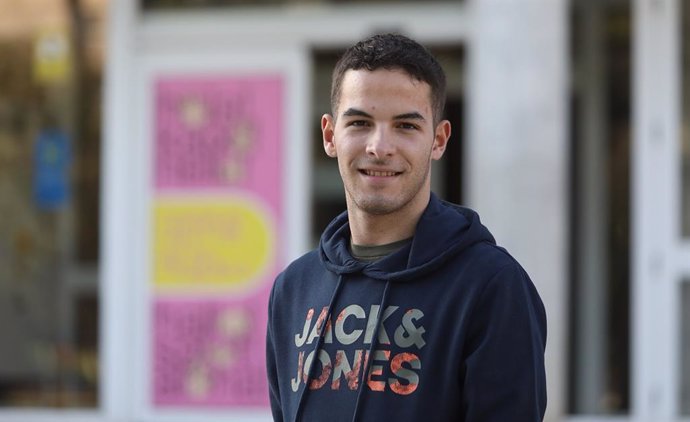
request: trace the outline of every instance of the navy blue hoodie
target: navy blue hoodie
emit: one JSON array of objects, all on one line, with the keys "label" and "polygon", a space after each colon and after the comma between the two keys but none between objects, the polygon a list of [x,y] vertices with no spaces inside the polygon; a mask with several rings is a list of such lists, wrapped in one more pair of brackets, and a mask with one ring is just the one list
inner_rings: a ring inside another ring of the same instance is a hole
[{"label": "navy blue hoodie", "polygon": [[402,421],[529,422],[542,420],[546,404],[544,358],[546,323],[543,305],[528,275],[506,251],[498,246],[475,212],[440,200],[433,195],[419,221],[412,241],[401,249],[377,261],[368,263],[355,260],[349,252],[350,234],[347,212],[332,221],[322,235],[319,248],[299,258],[277,277],[270,297],[267,339],[267,364],[272,412],[275,421]]}]

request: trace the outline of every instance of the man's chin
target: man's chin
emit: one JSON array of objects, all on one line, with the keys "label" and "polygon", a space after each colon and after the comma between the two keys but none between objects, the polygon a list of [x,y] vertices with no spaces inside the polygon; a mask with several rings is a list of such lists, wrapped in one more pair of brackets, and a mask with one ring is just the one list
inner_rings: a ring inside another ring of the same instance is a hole
[{"label": "man's chin", "polygon": [[379,197],[375,198],[363,198],[359,201],[355,201],[358,208],[368,214],[380,216],[387,215],[399,210],[402,206],[399,200],[389,199]]}]

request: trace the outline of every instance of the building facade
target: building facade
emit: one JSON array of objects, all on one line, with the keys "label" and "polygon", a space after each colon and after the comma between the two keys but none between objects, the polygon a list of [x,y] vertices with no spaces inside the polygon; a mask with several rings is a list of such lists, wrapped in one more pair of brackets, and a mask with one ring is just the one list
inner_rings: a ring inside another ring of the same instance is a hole
[{"label": "building facade", "polygon": [[[263,365],[264,308],[273,277],[286,263],[313,247],[324,224],[345,206],[336,166],[322,153],[318,118],[329,109],[330,71],[340,52],[351,43],[376,32],[401,32],[427,45],[441,60],[449,79],[447,116],[455,128],[450,149],[432,175],[433,189],[442,196],[476,209],[495,236],[527,269],[541,294],[548,314],[547,375],[549,398],[546,421],[690,421],[690,57],[690,6],[682,0],[584,1],[548,0],[414,1],[243,1],[142,0],[105,3],[92,1],[68,9],[61,25],[36,23],[37,29],[66,25],[68,54],[60,56],[60,35],[32,37],[34,88],[0,93],[0,131],[26,148],[1,148],[0,199],[14,219],[0,225],[7,233],[0,290],[7,342],[0,360],[0,421],[269,421]],[[97,88],[83,83],[87,67],[79,40],[90,39],[88,10],[99,10],[107,29],[101,44],[103,99],[78,100]],[[82,118],[102,103],[99,149],[91,149]],[[17,132],[12,112],[28,92],[39,98],[27,106],[36,115]],[[21,176],[35,188],[31,197],[16,191]],[[44,293],[38,294],[11,284],[18,276]],[[12,40],[18,30],[0,32],[0,48]],[[80,227],[98,227],[96,235],[79,237]],[[22,174],[21,159],[33,166],[32,176]],[[98,171],[88,172],[95,154],[99,157]],[[71,196],[66,188],[92,185]],[[35,332],[31,328],[49,322],[55,325]]]}]

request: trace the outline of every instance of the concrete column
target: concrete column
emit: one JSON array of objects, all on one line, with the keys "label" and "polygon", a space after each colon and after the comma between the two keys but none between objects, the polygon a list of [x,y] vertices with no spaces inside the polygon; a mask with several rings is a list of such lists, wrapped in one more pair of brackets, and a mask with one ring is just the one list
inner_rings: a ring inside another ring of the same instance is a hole
[{"label": "concrete column", "polygon": [[549,400],[546,421],[557,421],[563,415],[566,401],[567,359],[565,343],[567,332],[567,315],[568,197],[568,181],[569,167],[567,127],[568,83],[567,0],[475,0],[472,6],[474,30],[469,49],[467,177],[468,204],[478,211],[501,245],[505,246],[522,264],[533,278],[547,309],[549,330],[546,359]]}]

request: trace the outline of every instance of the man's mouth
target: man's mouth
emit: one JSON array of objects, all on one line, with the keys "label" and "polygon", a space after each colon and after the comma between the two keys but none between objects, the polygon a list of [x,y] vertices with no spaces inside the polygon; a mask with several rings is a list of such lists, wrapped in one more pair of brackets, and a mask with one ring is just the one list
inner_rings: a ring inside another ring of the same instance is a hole
[{"label": "man's mouth", "polygon": [[364,169],[359,172],[368,176],[379,177],[391,177],[400,174],[400,172],[388,171],[374,170],[370,170]]}]

